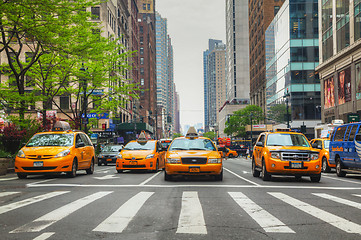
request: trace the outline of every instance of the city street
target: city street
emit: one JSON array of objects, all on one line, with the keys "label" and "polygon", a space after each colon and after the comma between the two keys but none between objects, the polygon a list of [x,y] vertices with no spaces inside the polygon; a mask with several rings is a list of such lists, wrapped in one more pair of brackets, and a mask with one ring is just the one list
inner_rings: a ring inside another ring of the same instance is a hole
[{"label": "city street", "polygon": [[224,179],[220,182],[208,177],[186,178],[178,178],[168,182],[164,181],[164,172],[132,172],[116,173],[115,166],[96,166],[94,175],[86,175],[84,171],[78,171],[77,178],[68,178],[64,175],[51,177],[31,176],[24,180],[17,179],[15,173],[0,177],[0,231],[1,239],[361,239],[361,176],[351,174],[344,178],[338,178],[335,173],[323,174],[320,183],[312,183],[307,176],[298,181],[293,177],[273,177],[271,182],[263,182],[261,178],[253,178],[251,171],[251,160],[239,157],[224,161]]}]

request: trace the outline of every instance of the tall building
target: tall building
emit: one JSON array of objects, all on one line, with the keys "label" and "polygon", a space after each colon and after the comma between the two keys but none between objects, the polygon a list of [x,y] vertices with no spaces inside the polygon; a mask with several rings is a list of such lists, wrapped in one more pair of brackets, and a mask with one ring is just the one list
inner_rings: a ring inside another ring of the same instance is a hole
[{"label": "tall building", "polygon": [[361,10],[361,1],[357,0],[349,0],[339,1],[326,0],[318,2],[319,8],[318,14],[323,17],[319,19],[319,27],[320,65],[316,68],[319,71],[321,87],[322,123],[330,123],[335,119],[341,119],[345,122],[349,122],[360,121],[361,109]]},{"label": "tall building", "polygon": [[[266,99],[267,109],[277,105],[289,105],[290,110],[291,128],[298,128],[302,125],[306,125],[309,131],[313,132],[313,127],[320,122],[320,86],[318,74],[315,70],[319,63],[318,30],[318,0],[305,0],[301,2],[296,0],[286,0],[269,26],[266,31]],[[274,116],[268,116],[270,119]]]},{"label": "tall building", "polygon": [[266,97],[266,75],[265,52],[265,32],[267,28],[282,5],[285,0],[275,1],[250,0],[248,5],[249,9],[249,57],[250,69],[249,67],[250,75],[250,94],[251,104],[258,105],[266,112],[266,106],[265,101]]},{"label": "tall building", "polygon": [[215,128],[218,123],[219,117],[219,110],[226,100],[226,65],[225,67],[226,59],[226,47],[224,43],[220,40],[209,39],[209,49],[203,52],[204,58],[204,88],[205,96],[204,94],[205,122],[205,131],[209,131]]},{"label": "tall building", "polygon": [[249,74],[249,42],[248,9],[248,0],[226,0],[226,29],[227,61],[227,101],[244,101],[249,102],[250,83]]}]

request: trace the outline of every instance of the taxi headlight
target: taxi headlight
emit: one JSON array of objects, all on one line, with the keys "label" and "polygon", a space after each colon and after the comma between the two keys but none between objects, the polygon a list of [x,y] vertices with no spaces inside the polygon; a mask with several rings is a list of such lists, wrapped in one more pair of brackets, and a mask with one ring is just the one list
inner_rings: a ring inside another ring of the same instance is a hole
[{"label": "taxi headlight", "polygon": [[313,153],[310,155],[310,159],[313,160],[317,160],[319,158],[319,154],[317,153]]},{"label": "taxi headlight", "polygon": [[180,164],[181,162],[182,161],[178,158],[167,158],[166,161],[167,163],[174,164]]},{"label": "taxi headlight", "polygon": [[123,158],[121,154],[119,154],[115,157],[118,159],[122,159]]},{"label": "taxi headlight", "polygon": [[208,163],[213,164],[217,163],[221,163],[221,158],[217,158],[211,159],[212,158],[208,159]]},{"label": "taxi headlight", "polygon": [[280,153],[278,152],[271,152],[271,158],[280,159]]},{"label": "taxi headlight", "polygon": [[17,155],[17,157],[21,158],[25,158],[25,153],[21,150],[20,149]]},{"label": "taxi headlight", "polygon": [[70,150],[68,149],[69,150],[65,150],[59,153],[55,156],[55,158],[64,157],[70,154]]},{"label": "taxi headlight", "polygon": [[100,155],[99,153],[98,158],[103,158],[104,157],[101,153]]},{"label": "taxi headlight", "polygon": [[149,159],[154,157],[154,154],[151,154],[147,155],[145,159]]}]

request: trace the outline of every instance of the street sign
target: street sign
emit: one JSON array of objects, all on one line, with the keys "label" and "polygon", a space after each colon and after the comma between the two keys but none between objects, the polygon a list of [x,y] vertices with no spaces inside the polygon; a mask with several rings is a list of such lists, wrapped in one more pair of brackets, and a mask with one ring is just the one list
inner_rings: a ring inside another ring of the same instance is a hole
[{"label": "street sign", "polygon": [[360,121],[359,116],[358,114],[352,113],[353,114],[348,114],[348,121],[349,123],[354,122],[359,122]]}]

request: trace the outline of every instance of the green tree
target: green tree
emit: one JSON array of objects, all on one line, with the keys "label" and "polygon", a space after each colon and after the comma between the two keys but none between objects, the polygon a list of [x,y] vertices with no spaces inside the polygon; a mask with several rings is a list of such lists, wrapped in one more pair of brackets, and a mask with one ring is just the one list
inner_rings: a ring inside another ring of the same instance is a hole
[{"label": "green tree", "polygon": [[211,139],[212,140],[214,140],[216,137],[216,133],[212,131],[208,132],[205,132],[203,135],[203,136]]},{"label": "green tree", "polygon": [[278,104],[271,106],[270,109],[267,114],[267,118],[268,120],[272,120],[277,122],[282,123],[286,122],[286,118],[285,117],[287,113],[286,110],[286,105],[284,104]]},{"label": "green tree", "polygon": [[251,118],[252,120],[252,124],[258,123],[263,120],[264,120],[263,111],[261,107],[254,105],[248,105],[248,106],[244,108],[234,112],[232,116],[230,116],[230,117],[226,123],[226,128],[224,129],[224,133],[230,136],[245,137],[246,133],[245,129],[246,125],[250,125],[251,123]]},{"label": "green tree", "polygon": [[173,133],[173,137],[172,138],[174,139],[178,137],[181,137],[183,135],[180,133]]},{"label": "green tree", "polygon": [[[38,98],[36,91],[26,91],[27,84],[31,84],[31,79],[26,79],[27,74],[40,57],[47,53],[65,53],[74,42],[70,39],[75,39],[90,29],[95,24],[89,21],[90,14],[83,9],[100,3],[100,1],[94,0],[80,0],[74,1],[52,0],[6,0],[0,2],[0,51],[8,61],[1,66],[1,73],[9,76],[9,82],[0,84],[1,92],[0,97],[2,104],[13,108],[18,111],[20,121],[24,120],[25,112],[29,104],[33,104]],[[77,49],[82,49],[87,44],[87,40],[84,44],[76,45]],[[25,61],[22,60],[26,57]]]}]

